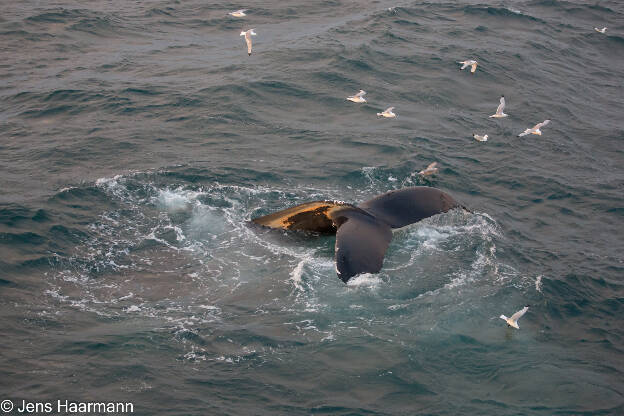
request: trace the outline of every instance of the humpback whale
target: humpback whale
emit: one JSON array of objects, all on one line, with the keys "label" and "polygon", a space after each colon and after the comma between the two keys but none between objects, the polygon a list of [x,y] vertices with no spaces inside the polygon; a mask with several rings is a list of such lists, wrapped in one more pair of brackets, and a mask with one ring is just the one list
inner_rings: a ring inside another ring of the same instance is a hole
[{"label": "humpback whale", "polygon": [[253,219],[253,223],[270,228],[309,231],[324,234],[336,234],[335,259],[337,275],[345,283],[354,276],[361,273],[377,273],[381,270],[385,253],[392,238],[392,229],[400,228],[437,214],[456,208],[463,207],[448,194],[436,188],[422,186],[399,189],[387,192],[357,206],[342,201],[315,201],[305,203],[267,215]]}]

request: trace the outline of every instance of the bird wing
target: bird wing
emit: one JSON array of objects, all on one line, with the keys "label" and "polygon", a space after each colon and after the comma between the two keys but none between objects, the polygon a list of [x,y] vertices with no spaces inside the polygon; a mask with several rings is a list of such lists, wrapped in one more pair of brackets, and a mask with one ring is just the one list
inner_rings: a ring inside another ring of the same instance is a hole
[{"label": "bird wing", "polygon": [[459,62],[459,63],[463,64],[461,68],[460,69],[462,70],[466,68],[469,64],[467,61],[463,61]]},{"label": "bird wing", "polygon": [[505,107],[505,98],[503,97],[500,98],[500,103],[498,107],[497,106],[496,114],[502,114]]},{"label": "bird wing", "polygon": [[473,64],[472,62],[471,69],[471,73],[474,73],[475,72],[477,67],[477,63],[475,61]]},{"label": "bird wing", "polygon": [[247,45],[248,53],[249,54],[251,54],[252,48],[252,40],[249,32],[246,32],[245,35],[245,40]]},{"label": "bird wing", "polygon": [[532,129],[536,130],[541,128],[542,127],[547,125],[548,123],[549,125],[550,120],[546,120],[541,123],[539,123]]},{"label": "bird wing", "polygon": [[395,107],[390,107],[388,108],[383,112],[392,112]]},{"label": "bird wing", "polygon": [[360,90],[355,96],[356,97],[362,97],[367,93],[363,90]]},{"label": "bird wing", "polygon": [[436,167],[437,163],[438,162],[433,162],[427,166],[426,170],[434,169]]},{"label": "bird wing", "polygon": [[518,135],[520,137],[524,136],[530,133],[531,133],[532,129],[526,129],[526,130]]},{"label": "bird wing", "polygon": [[516,321],[522,317],[528,310],[528,308],[530,307],[526,306],[524,308],[519,311],[518,311],[512,315],[510,319],[515,322]]}]

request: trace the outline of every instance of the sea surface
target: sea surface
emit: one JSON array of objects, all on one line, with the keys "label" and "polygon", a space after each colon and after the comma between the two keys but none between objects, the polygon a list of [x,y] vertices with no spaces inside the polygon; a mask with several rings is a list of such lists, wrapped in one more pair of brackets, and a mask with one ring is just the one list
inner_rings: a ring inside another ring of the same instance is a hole
[{"label": "sea surface", "polygon": [[[264,0],[248,2],[23,0],[1,2],[0,28],[0,400],[36,402],[132,402],[137,415],[624,415],[624,3],[619,0],[437,1]],[[360,203],[389,190],[418,185],[434,186],[451,194],[472,212],[452,210],[395,232],[380,274],[359,276],[344,285],[334,270],[334,237],[258,229],[248,224],[249,219],[307,201],[329,199]],[[531,306],[515,331],[500,320],[527,305]],[[545,119],[552,120],[541,136],[517,134]],[[252,55],[248,57],[241,31],[256,28]],[[492,119],[501,94],[507,99],[506,119]],[[416,173],[436,160],[440,173],[423,179]],[[477,59],[477,72],[460,71],[457,61]],[[365,89],[367,104],[350,103],[345,97]],[[398,119],[380,119],[375,114],[393,105]],[[237,20],[226,13],[248,7],[247,17]],[[489,134],[488,142],[475,142],[472,133]]]}]

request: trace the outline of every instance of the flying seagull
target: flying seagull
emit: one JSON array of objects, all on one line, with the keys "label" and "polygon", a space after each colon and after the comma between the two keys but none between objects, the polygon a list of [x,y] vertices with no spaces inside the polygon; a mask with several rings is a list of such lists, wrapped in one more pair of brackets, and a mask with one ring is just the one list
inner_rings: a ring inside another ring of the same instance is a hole
[{"label": "flying seagull", "polygon": [[252,49],[252,43],[251,36],[255,36],[256,34],[255,29],[250,29],[246,31],[242,31],[239,36],[244,36],[247,46],[248,51],[248,55],[251,55]]},{"label": "flying seagull", "polygon": [[462,70],[466,68],[466,67],[471,66],[471,73],[474,73],[476,70],[478,63],[476,60],[466,60],[464,61],[458,61],[458,63],[462,64],[462,67],[459,69]]},{"label": "flying seagull", "polygon": [[542,133],[540,129],[542,128],[540,127],[546,126],[550,121],[551,120],[546,120],[541,123],[536,124],[535,126],[529,129],[527,129],[522,133],[518,135],[519,137],[524,136],[528,134],[532,134],[541,135]]},{"label": "flying seagull", "polygon": [[501,96],[499,106],[498,106],[495,114],[488,117],[493,118],[503,118],[509,116],[503,112],[506,103],[505,100],[504,96]]},{"label": "flying seagull", "polygon": [[429,164],[426,169],[421,170],[419,173],[419,175],[428,176],[432,175],[438,172],[439,169],[436,167],[437,163],[438,162],[434,162],[430,164]]},{"label": "flying seagull", "polygon": [[377,113],[377,116],[381,116],[387,118],[396,118],[396,114],[392,110],[396,107],[390,107],[380,113]]},{"label": "flying seagull", "polygon": [[486,134],[481,136],[475,133],[474,135],[473,133],[473,138],[477,140],[478,141],[482,142],[486,142],[488,139],[488,135]]},{"label": "flying seagull", "polygon": [[234,17],[242,17],[246,16],[246,14],[245,12],[249,9],[242,9],[233,12],[229,12],[228,14]]},{"label": "flying seagull", "polygon": [[594,30],[595,28],[595,32],[596,31],[603,34],[606,32],[607,28],[608,27],[604,27],[601,29],[595,27]]},{"label": "flying seagull", "polygon": [[363,96],[367,93],[363,90],[360,90],[358,93],[352,96],[347,97],[347,100],[357,103],[363,103],[367,102],[365,98]]},{"label": "flying seagull", "polygon": [[501,315],[500,318],[506,321],[508,325],[508,326],[513,327],[517,329],[519,329],[519,327],[517,323],[518,319],[519,319],[528,311],[529,305],[526,305],[524,308],[519,311],[515,313],[509,318],[504,315]]}]

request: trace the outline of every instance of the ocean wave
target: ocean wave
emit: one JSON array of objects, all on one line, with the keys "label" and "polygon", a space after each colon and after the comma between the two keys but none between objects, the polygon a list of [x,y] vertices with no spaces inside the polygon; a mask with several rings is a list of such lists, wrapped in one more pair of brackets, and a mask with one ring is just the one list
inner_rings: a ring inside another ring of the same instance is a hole
[{"label": "ocean wave", "polygon": [[522,12],[513,8],[497,7],[471,6],[467,6],[462,9],[466,14],[473,15],[493,16],[498,18],[502,17],[510,19],[527,20],[537,22],[544,22],[543,20]]}]

